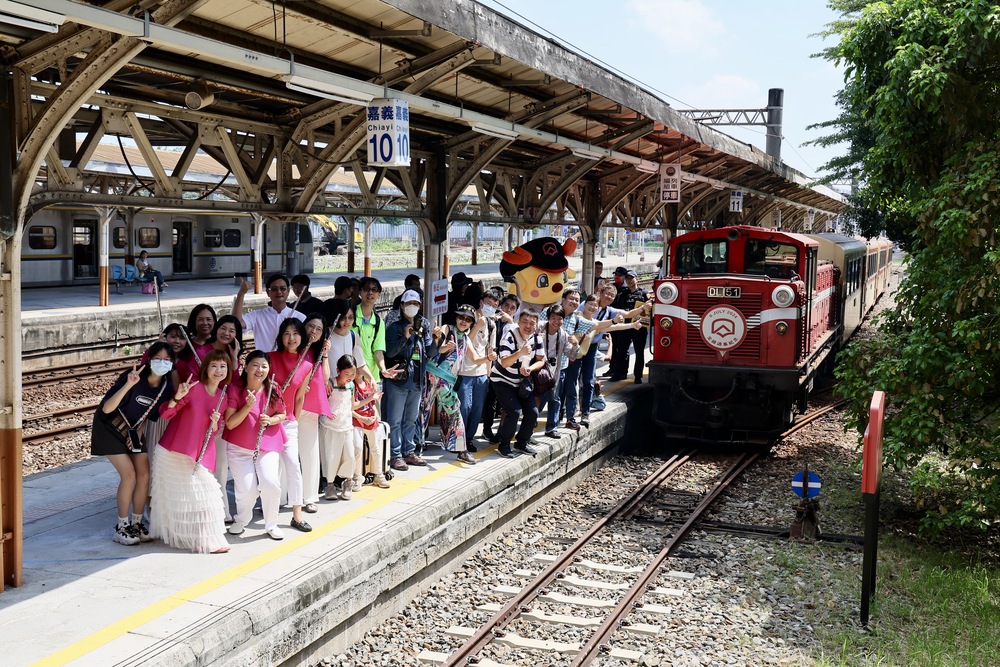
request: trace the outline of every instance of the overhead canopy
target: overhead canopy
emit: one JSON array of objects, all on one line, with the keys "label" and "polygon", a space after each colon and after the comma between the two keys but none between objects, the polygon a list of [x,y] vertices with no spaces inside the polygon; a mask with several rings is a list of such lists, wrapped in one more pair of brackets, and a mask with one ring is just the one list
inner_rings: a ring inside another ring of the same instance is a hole
[{"label": "overhead canopy", "polygon": [[[423,220],[432,232],[454,218],[530,225],[553,219],[583,224],[672,228],[687,221],[761,222],[780,209],[785,228],[805,220],[808,209],[828,220],[842,210],[844,199],[826,187],[812,187],[803,175],[752,147],[681,115],[654,94],[477,2],[446,0],[339,0],[268,2],[261,0],[111,0],[103,8],[69,0],[3,0],[2,13],[22,17],[21,25],[0,22],[0,36],[14,74],[15,134],[20,152],[14,182],[22,216],[39,207],[64,201],[153,206],[194,206],[258,212],[275,219],[300,218],[308,213],[373,215],[385,204],[378,191],[386,181],[404,195],[392,214]],[[365,106],[375,96],[408,101],[413,159],[409,168],[381,169],[365,176]],[[111,134],[133,139],[153,179],[108,178],[90,163],[100,141]],[[192,203],[183,193],[205,190],[204,171],[193,178],[192,162],[203,151],[236,179],[218,190],[217,199]],[[655,169],[661,163],[682,163],[685,179],[680,205],[658,201]],[[366,200],[343,206],[326,196],[331,177],[341,166],[354,172]],[[746,194],[743,213],[728,214],[729,190]],[[157,154],[166,147],[176,147],[181,156],[167,167]],[[479,194],[479,208],[457,205],[471,187]]]}]

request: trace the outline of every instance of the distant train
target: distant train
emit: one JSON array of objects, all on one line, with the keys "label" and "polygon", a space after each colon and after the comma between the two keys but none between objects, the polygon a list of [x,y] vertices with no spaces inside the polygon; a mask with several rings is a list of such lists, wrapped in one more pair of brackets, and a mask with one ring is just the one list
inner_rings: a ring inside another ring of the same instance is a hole
[{"label": "distant train", "polygon": [[670,240],[667,277],[656,282],[652,330],[653,359],[650,363],[650,381],[655,387],[654,419],[666,429],[667,437],[752,445],[769,443],[804,410],[816,377],[852,335],[888,286],[893,243],[883,239],[867,242],[836,234],[805,235],[746,226],[689,232]]},{"label": "distant train", "polygon": [[[147,251],[151,265],[163,273],[165,279],[223,277],[250,271],[252,263],[253,222],[250,215],[223,213],[186,213],[146,211],[135,215],[130,236],[124,218],[115,218],[110,225],[109,261],[111,265],[125,265],[126,254],[137,257],[142,250]],[[27,287],[85,285],[98,283],[98,240],[99,218],[92,208],[47,208],[33,215],[25,226],[22,248],[22,286]],[[285,224],[267,223],[265,238],[263,271],[270,272],[283,270],[286,255]],[[313,233],[311,225],[302,223],[299,227],[299,271],[307,273],[313,272]]]}]

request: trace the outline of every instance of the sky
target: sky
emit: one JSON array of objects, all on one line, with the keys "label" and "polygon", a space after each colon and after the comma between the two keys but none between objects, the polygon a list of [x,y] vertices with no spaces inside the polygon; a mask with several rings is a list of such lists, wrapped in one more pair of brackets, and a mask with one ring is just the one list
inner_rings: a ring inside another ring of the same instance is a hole
[{"label": "sky", "polygon": [[[839,114],[834,100],[843,83],[843,75],[829,60],[809,57],[835,43],[818,35],[838,16],[821,0],[617,0],[478,0],[485,5],[559,41],[624,75],[678,109],[754,109],[767,107],[769,88],[784,88],[782,161],[811,178],[825,175],[821,168],[827,161],[846,152],[843,147],[822,148],[803,144],[826,134],[821,129],[806,130],[809,125],[833,119]],[[714,129],[765,150],[765,128],[715,127]]]}]

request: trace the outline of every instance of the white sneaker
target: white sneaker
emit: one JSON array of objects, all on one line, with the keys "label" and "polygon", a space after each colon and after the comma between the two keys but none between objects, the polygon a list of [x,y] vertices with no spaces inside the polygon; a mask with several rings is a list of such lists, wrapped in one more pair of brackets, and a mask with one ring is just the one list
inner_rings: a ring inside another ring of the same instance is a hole
[{"label": "white sneaker", "polygon": [[340,496],[342,500],[351,500],[352,496],[353,480],[349,479],[345,479],[342,485],[342,490]]},{"label": "white sneaker", "polygon": [[279,527],[275,526],[265,531],[270,538],[274,540],[284,540],[284,535]]},{"label": "white sneaker", "polygon": [[324,495],[324,499],[329,500],[336,500],[340,498],[340,492],[335,485],[332,481],[328,482]]},{"label": "white sneaker", "polygon": [[228,529],[229,534],[238,536],[244,532],[245,528],[244,524],[235,522],[229,526]]},{"label": "white sneaker", "polygon": [[355,476],[353,483],[352,490],[355,491],[361,490],[364,484],[365,478],[364,476]]},{"label": "white sneaker", "polygon": [[377,475],[373,483],[373,485],[383,489],[390,488],[390,484],[384,475]]},{"label": "white sneaker", "polygon": [[138,544],[141,541],[138,534],[129,523],[115,526],[115,531],[112,540],[120,544],[129,546]]}]

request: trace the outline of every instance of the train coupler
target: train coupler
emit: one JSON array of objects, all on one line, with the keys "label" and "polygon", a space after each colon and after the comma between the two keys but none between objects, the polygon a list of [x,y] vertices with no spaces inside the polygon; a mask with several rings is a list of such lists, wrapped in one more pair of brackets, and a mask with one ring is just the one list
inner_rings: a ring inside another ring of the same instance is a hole
[{"label": "train coupler", "polygon": [[792,523],[789,532],[789,538],[793,540],[812,542],[816,540],[820,534],[818,518],[819,503],[814,499],[804,499],[794,508],[795,514],[795,519]]}]

